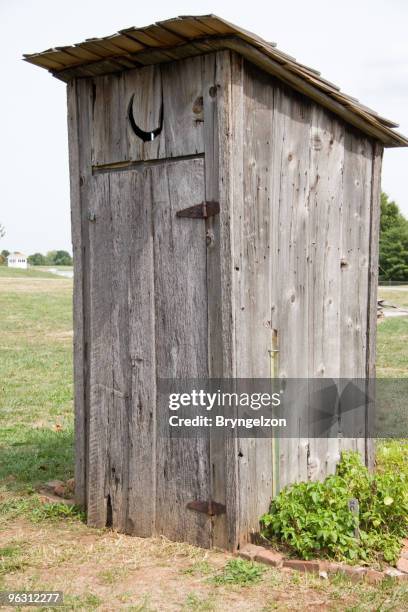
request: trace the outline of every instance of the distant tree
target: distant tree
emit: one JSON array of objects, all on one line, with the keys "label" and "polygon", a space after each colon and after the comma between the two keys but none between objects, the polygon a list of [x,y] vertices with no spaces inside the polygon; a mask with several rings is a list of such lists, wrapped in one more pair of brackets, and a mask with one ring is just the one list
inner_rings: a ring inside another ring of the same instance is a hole
[{"label": "distant tree", "polygon": [[47,252],[45,257],[46,261],[46,265],[55,265],[55,256],[56,258],[57,251],[50,251],[48,252]]},{"label": "distant tree", "polygon": [[2,249],[1,254],[6,260],[9,255],[11,253],[7,250],[3,250]]},{"label": "distant tree", "polygon": [[69,266],[73,264],[73,261],[71,255],[66,251],[62,250],[58,250],[56,253],[54,261],[55,265],[62,265]]},{"label": "distant tree", "polygon": [[398,206],[395,202],[390,200],[388,194],[382,193],[381,198],[380,240],[379,265],[379,277],[385,280],[404,281],[408,281],[408,221],[401,213]]},{"label": "distant tree", "polygon": [[46,257],[42,254],[37,252],[29,256],[28,256],[27,260],[29,264],[34,266],[37,265],[46,265]]},{"label": "distant tree", "polygon": [[0,255],[0,266],[2,266],[6,264],[6,259],[1,253]]}]

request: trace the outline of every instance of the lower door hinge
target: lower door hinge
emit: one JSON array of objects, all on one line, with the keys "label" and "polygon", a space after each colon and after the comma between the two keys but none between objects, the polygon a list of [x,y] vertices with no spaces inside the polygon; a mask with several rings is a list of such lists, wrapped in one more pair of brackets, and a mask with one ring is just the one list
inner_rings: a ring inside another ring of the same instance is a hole
[{"label": "lower door hinge", "polygon": [[215,502],[211,500],[205,501],[196,500],[188,503],[186,508],[199,512],[204,513],[210,516],[215,516],[227,513],[225,505]]},{"label": "lower door hinge", "polygon": [[205,219],[212,216],[219,214],[220,210],[219,202],[213,201],[205,201],[195,205],[176,212],[176,217],[197,218],[201,218]]}]

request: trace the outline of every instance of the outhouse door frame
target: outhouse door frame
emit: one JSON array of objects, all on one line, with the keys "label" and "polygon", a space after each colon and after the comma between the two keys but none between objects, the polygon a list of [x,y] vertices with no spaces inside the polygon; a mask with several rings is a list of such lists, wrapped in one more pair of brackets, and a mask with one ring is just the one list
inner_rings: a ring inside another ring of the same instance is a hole
[{"label": "outhouse door frame", "polygon": [[[218,51],[202,57],[203,107],[204,187],[205,201],[219,203],[220,213],[197,222],[204,223],[208,244],[206,266],[208,302],[207,316],[208,338],[208,374],[210,378],[229,378],[235,375],[234,305],[233,300],[233,260],[234,238],[232,229],[234,191],[243,168],[233,167],[233,160],[240,156],[233,152],[231,134],[236,124],[240,125],[243,93],[242,82],[242,58],[229,51]],[[92,200],[92,187],[95,173],[112,171],[110,167],[98,168],[95,163],[95,150],[93,130],[93,118],[98,100],[95,96],[95,79],[81,78],[70,81],[68,85],[68,112],[71,185],[72,233],[75,271],[74,284],[74,356],[76,443],[76,501],[88,509],[88,522],[100,526],[105,523],[110,510],[101,502],[100,489],[104,475],[92,473],[92,457],[99,453],[98,441],[90,440],[90,423],[92,416],[89,410],[92,392],[90,385],[90,362],[91,348],[89,344],[92,321],[92,299],[90,281],[90,234],[93,221]],[[209,444],[211,500],[225,506],[225,513],[207,518],[211,522],[210,541],[206,545],[235,549],[248,538],[247,517],[240,516],[239,476],[238,472],[239,450],[236,435],[232,432],[210,438]],[[147,527],[141,535],[150,535],[156,533],[157,518],[153,519],[151,533]],[[120,154],[114,165],[123,162],[133,164],[132,160],[121,159]],[[185,540],[184,534],[180,532],[174,539]],[[146,161],[146,165],[157,163],[154,157]],[[191,537],[192,543],[203,543],[197,538]],[[150,511],[154,513],[155,503],[149,504]],[[271,491],[265,491],[266,497],[271,497]],[[180,159],[192,156],[179,154]],[[126,531],[123,524],[116,527]],[[148,446],[152,442],[146,438],[145,442]],[[123,508],[122,514],[125,518],[127,511]],[[90,448],[95,441],[96,448]]]}]

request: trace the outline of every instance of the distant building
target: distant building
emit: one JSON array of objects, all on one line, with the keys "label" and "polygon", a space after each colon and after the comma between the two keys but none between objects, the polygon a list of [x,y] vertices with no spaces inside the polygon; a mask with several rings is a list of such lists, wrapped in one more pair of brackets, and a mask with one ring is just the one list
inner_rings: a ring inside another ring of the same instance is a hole
[{"label": "distant building", "polygon": [[8,255],[7,259],[8,267],[17,268],[27,269],[28,265],[27,264],[27,257],[23,254],[19,252],[13,252]]}]

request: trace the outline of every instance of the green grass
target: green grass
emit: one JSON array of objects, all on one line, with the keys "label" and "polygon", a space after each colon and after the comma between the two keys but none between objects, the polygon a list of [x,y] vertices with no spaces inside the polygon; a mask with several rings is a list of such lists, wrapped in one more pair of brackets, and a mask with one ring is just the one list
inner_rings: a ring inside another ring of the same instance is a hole
[{"label": "green grass", "polygon": [[[0,266],[0,491],[0,530],[9,535],[0,546],[0,588],[33,590],[59,588],[65,591],[65,605],[72,610],[99,609],[106,600],[109,609],[118,609],[125,589],[131,591],[126,609],[142,611],[165,609],[172,586],[181,580],[186,590],[180,596],[178,609],[204,611],[230,609],[238,602],[246,609],[312,609],[316,600],[326,600],[330,609],[339,603],[343,610],[406,610],[408,606],[408,585],[388,582],[378,585],[354,584],[338,578],[324,581],[313,577],[286,573],[234,558],[218,571],[219,563],[208,562],[206,557],[188,564],[166,546],[165,552],[144,540],[88,529],[83,523],[84,514],[77,508],[42,502],[37,493],[39,484],[52,479],[64,480],[73,476],[72,288],[72,282],[39,269],[17,270]],[[408,319],[388,319],[378,326],[378,348],[379,374],[383,376],[408,376]],[[378,469],[408,470],[408,442],[386,441],[380,445],[377,457]],[[150,588],[163,590],[161,596],[156,589],[153,600],[159,604],[150,606],[149,595],[142,595],[144,576],[138,572],[145,565],[153,577],[157,568],[160,579],[152,582]],[[171,579],[162,576],[164,565]],[[138,561],[129,565],[133,554]],[[281,602],[276,594],[288,597]],[[18,525],[18,538],[13,530]],[[47,581],[52,570],[51,584]]]},{"label": "green grass", "polygon": [[377,444],[376,463],[376,470],[382,473],[387,472],[404,473],[408,480],[408,440],[398,440],[393,439],[381,441]]},{"label": "green grass", "polygon": [[7,575],[9,572],[21,570],[25,566],[24,557],[24,542],[22,543],[11,543],[4,547],[0,547],[0,576]]},{"label": "green grass", "polygon": [[210,579],[210,580],[219,585],[248,585],[255,584],[261,581],[264,573],[267,569],[263,565],[242,559],[237,558],[235,559],[231,559],[219,573]]},{"label": "green grass", "polygon": [[381,378],[385,377],[398,378],[408,378],[408,317],[394,317],[385,319],[378,324],[377,331],[377,376]]},{"label": "green grass", "polygon": [[408,286],[404,286],[404,290],[396,289],[390,289],[385,286],[381,286],[383,287],[379,287],[378,294],[378,298],[381,299],[386,300],[386,302],[401,308],[408,309]]},{"label": "green grass", "polygon": [[0,432],[0,490],[22,491],[34,487],[41,482],[56,478],[68,478],[73,476],[73,400],[72,359],[72,284],[66,281],[58,282],[40,281],[38,286],[41,291],[17,291],[13,285],[10,291],[0,290],[0,307],[2,314],[0,321],[0,418],[2,425]]},{"label": "green grass", "polygon": [[46,271],[46,268],[40,270],[35,268],[30,268],[25,270],[16,268],[10,268],[7,266],[0,266],[0,279],[3,278],[54,278],[52,279],[60,278],[55,274],[53,274]]}]

